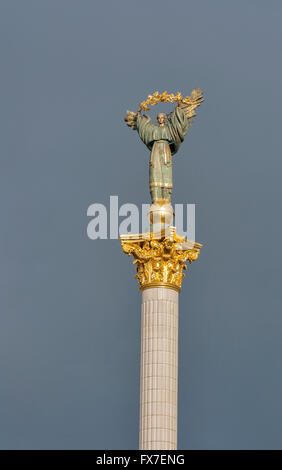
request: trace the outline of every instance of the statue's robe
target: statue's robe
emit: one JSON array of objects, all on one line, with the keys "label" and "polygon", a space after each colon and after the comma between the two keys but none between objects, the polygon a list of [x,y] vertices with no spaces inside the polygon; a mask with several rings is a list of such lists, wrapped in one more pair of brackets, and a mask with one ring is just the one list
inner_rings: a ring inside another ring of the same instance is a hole
[{"label": "statue's robe", "polygon": [[178,150],[188,129],[188,120],[185,111],[186,105],[179,107],[178,105],[168,119],[164,127],[152,124],[149,116],[145,115],[137,117],[137,124],[136,128],[141,139],[151,152],[150,159],[150,169],[149,173],[150,181],[150,189],[153,203],[163,199],[168,202],[171,202],[172,182],[172,157]]}]

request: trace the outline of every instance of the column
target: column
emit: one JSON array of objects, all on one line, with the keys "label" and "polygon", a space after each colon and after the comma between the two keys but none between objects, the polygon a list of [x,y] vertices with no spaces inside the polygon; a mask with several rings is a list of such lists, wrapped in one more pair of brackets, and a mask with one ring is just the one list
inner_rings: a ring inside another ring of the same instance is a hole
[{"label": "column", "polygon": [[140,425],[139,448],[143,450],[173,450],[177,449],[177,399],[178,375],[178,291],[174,289],[165,287],[151,287],[143,290],[142,295],[141,320],[141,363],[140,386]]},{"label": "column", "polygon": [[142,234],[131,236],[126,235],[121,237],[123,251],[134,258],[133,262],[136,268],[136,275],[142,295],[141,322],[141,363],[140,386],[140,425],[139,446],[140,450],[177,450],[177,404],[178,372],[178,298],[186,268],[186,261],[190,264],[198,258],[202,244],[189,241],[177,235],[172,226],[169,234],[156,239],[152,234]]}]

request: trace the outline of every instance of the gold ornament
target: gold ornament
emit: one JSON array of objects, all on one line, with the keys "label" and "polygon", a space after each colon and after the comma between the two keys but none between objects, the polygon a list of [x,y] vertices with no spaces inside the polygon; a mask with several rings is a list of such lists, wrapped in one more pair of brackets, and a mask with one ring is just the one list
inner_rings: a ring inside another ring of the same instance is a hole
[{"label": "gold ornament", "polygon": [[185,277],[183,270],[187,270],[186,262],[189,262],[190,264],[198,258],[202,244],[194,243],[193,248],[183,249],[181,242],[183,238],[175,235],[174,240],[163,238],[162,239],[138,240],[122,239],[121,242],[123,250],[128,256],[133,255],[134,259],[133,264],[136,265],[137,274],[134,276],[138,279],[140,291],[141,290],[151,287],[165,286],[180,291],[183,277]]},{"label": "gold ornament", "polygon": [[165,103],[166,102],[174,103],[176,102],[185,104],[194,109],[199,106],[203,100],[203,94],[200,88],[195,88],[190,95],[183,98],[181,93],[179,92],[175,95],[172,93],[169,94],[166,90],[162,93],[159,93],[159,91],[154,92],[151,96],[149,94],[147,100],[140,102],[138,112],[150,110],[150,106],[154,106],[161,102]]},{"label": "gold ornament", "polygon": [[166,91],[160,94],[158,90],[151,95],[148,95],[148,99],[139,103],[139,109],[136,113],[127,109],[126,115],[124,119],[128,126],[134,130],[136,130],[137,126],[137,119],[141,112],[150,110],[150,106],[154,106],[161,102],[165,103],[168,102],[173,103],[177,102],[179,107],[183,109],[188,120],[188,124],[189,128],[192,124],[193,120],[192,118],[196,115],[195,110],[204,101],[203,94],[200,88],[196,88],[192,90],[190,95],[183,98],[181,93],[179,92],[175,95]]}]

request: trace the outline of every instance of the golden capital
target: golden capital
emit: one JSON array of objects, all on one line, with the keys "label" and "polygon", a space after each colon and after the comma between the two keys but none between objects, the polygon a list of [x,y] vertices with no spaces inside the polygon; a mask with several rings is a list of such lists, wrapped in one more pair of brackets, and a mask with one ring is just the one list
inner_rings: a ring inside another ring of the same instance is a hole
[{"label": "golden capital", "polygon": [[134,276],[138,279],[140,291],[150,287],[164,286],[172,288],[180,291],[183,277],[185,277],[183,270],[187,270],[186,262],[189,262],[190,264],[198,258],[202,245],[198,243],[190,242],[180,237],[175,234],[173,239],[164,237],[159,239],[145,239],[122,236],[121,241],[123,252],[134,257],[133,263],[136,267],[137,274]]}]

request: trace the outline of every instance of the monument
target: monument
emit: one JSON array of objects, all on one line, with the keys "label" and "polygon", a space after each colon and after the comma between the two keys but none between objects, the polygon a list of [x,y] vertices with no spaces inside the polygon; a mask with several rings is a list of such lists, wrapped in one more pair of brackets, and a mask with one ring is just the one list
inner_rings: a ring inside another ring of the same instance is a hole
[{"label": "monument", "polygon": [[[137,112],[127,111],[125,121],[130,128],[137,131],[141,139],[150,151],[149,170],[149,185],[152,203],[149,212],[150,230],[146,233],[121,235],[121,242],[124,253],[134,256],[133,263],[136,267],[139,288],[142,293],[141,310],[141,361],[140,384],[140,419],[139,450],[177,450],[177,409],[178,387],[178,300],[184,275],[183,270],[187,269],[186,262],[191,263],[198,258],[202,245],[178,235],[173,224],[174,214],[171,199],[173,186],[172,177],[172,158],[177,152],[192,122],[196,109],[203,101],[202,91],[196,87],[189,96],[182,97],[181,93],[173,94],[156,92],[140,103]],[[153,124],[149,116],[141,113],[160,103],[178,103],[170,114],[158,113],[157,124]]]}]

